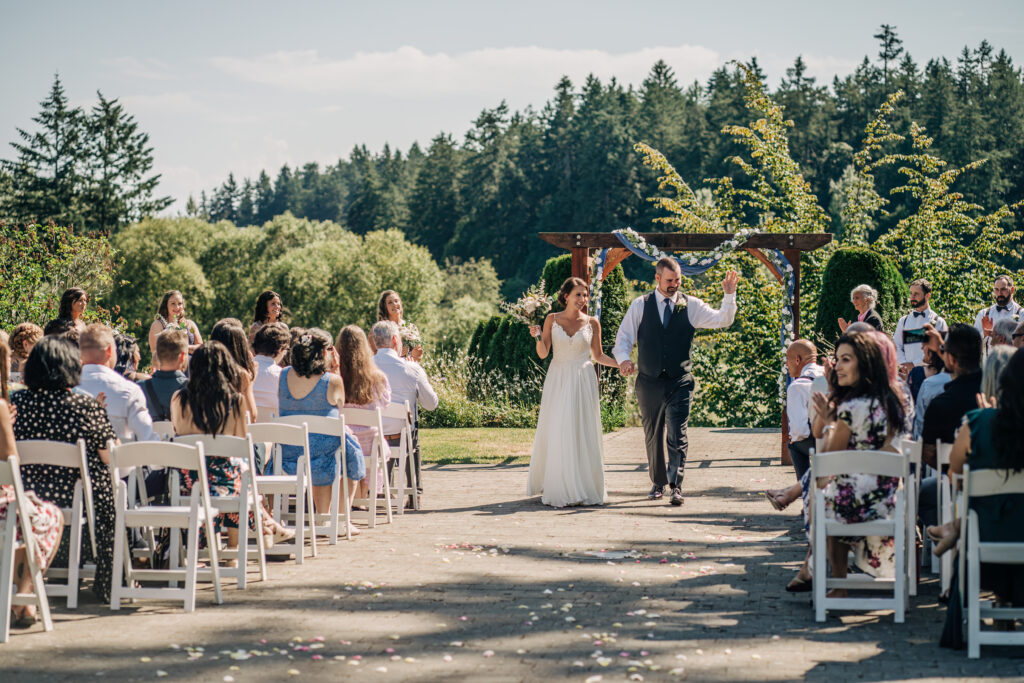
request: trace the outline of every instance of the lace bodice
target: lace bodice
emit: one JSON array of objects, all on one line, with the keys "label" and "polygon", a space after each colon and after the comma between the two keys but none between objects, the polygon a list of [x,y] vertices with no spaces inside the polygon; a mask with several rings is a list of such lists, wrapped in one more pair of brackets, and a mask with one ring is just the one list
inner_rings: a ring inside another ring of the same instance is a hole
[{"label": "lace bodice", "polygon": [[593,334],[592,328],[589,322],[585,324],[571,337],[557,321],[553,321],[552,330],[552,363],[587,363],[591,362],[590,348]]}]

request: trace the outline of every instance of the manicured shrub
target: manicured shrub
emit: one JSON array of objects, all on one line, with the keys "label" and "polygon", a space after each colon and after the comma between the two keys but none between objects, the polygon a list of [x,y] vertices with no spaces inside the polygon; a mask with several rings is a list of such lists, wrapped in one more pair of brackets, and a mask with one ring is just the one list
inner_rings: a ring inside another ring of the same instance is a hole
[{"label": "manicured shrub", "polygon": [[844,247],[834,252],[824,270],[819,299],[816,329],[822,340],[829,342],[836,340],[840,333],[837,319],[855,320],[857,314],[850,300],[850,291],[859,284],[868,284],[880,293],[875,307],[882,318],[886,329],[891,331],[907,306],[908,288],[895,265],[891,260],[867,247]]}]

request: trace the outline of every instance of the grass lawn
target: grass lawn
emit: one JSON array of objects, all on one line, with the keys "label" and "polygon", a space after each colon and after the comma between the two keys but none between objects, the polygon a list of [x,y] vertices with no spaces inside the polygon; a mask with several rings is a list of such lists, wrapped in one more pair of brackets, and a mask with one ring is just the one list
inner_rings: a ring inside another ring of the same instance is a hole
[{"label": "grass lawn", "polygon": [[525,463],[529,461],[535,429],[529,428],[434,428],[419,430],[422,455],[424,463],[451,464],[508,464]]}]

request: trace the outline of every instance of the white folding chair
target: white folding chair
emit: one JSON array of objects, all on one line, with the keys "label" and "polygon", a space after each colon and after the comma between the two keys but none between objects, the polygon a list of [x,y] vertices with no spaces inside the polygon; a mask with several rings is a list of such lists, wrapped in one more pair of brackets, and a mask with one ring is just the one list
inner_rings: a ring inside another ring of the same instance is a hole
[{"label": "white folding chair", "polygon": [[[375,528],[379,502],[384,502],[386,523],[392,523],[391,488],[389,482],[387,466],[390,450],[384,438],[381,409],[343,408],[338,411],[349,426],[377,427],[377,432],[371,446],[371,453],[363,453],[367,460],[367,485],[369,492],[366,498],[356,499],[360,503],[367,506],[369,528]],[[383,501],[379,501],[377,488],[378,472],[383,480]]]},{"label": "white folding chair", "polygon": [[175,430],[172,421],[153,421],[153,432],[163,441],[173,441],[175,436]]},{"label": "white folding chair", "polygon": [[906,523],[907,569],[908,591],[910,596],[916,596],[918,591],[919,569],[919,562],[916,555],[917,547],[917,514],[920,489],[922,442],[909,439],[900,439],[900,449],[908,464],[908,477],[903,487],[906,493]]},{"label": "white folding chair", "polygon": [[[292,415],[273,418],[272,422],[289,425],[306,425],[310,434],[319,434],[339,437],[341,446],[335,451],[336,466],[341,475],[331,483],[331,505],[328,512],[315,511],[316,533],[328,536],[329,545],[335,545],[339,536],[344,535],[348,540],[352,540],[351,528],[349,524],[351,520],[351,510],[349,500],[349,486],[347,464],[344,451],[345,447],[345,417],[336,418],[327,416],[305,415]],[[345,526],[343,531],[340,526],[343,519]],[[339,496],[343,498],[343,502],[339,502]],[[343,506],[343,513],[338,509]]]},{"label": "white folding chair", "polygon": [[[237,514],[239,519],[238,542],[237,550],[220,547],[219,559],[237,559],[237,567],[220,567],[221,577],[235,577],[239,589],[245,588],[249,557],[249,530],[248,519],[250,512],[254,520],[257,547],[255,559],[261,582],[267,579],[263,528],[258,486],[254,478],[256,474],[254,453],[251,437],[238,437],[222,435],[185,435],[176,437],[173,442],[194,445],[202,442],[205,458],[229,458],[244,464],[241,477],[242,494],[238,496],[211,496],[211,505],[217,512]],[[171,489],[171,505],[180,505],[180,486]]]},{"label": "white folding chair", "polygon": [[[937,516],[939,526],[951,523],[954,517],[953,489],[949,471],[949,461],[952,448],[952,444],[947,444],[936,440],[937,496]],[[948,593],[952,578],[952,554],[946,552],[940,559],[932,555],[932,571],[939,574],[940,578],[941,592],[944,594]]]},{"label": "white folding chair", "polygon": [[[46,631],[53,631],[53,625],[43,579],[43,568],[38,565],[35,538],[31,529],[29,508],[19,469],[18,456],[11,455],[6,461],[0,461],[0,486],[12,486],[14,491],[14,500],[7,505],[5,521],[0,526],[0,623],[0,644],[9,640],[11,608],[16,605],[35,605]],[[33,593],[14,593],[14,554],[20,548],[25,548],[26,566],[31,575]],[[17,541],[18,529],[16,525],[20,525],[21,543]]]},{"label": "white folding chair", "polygon": [[93,494],[87,463],[86,443],[80,438],[76,444],[45,440],[25,440],[16,442],[20,466],[41,465],[62,467],[78,471],[78,479],[75,483],[71,508],[62,508],[65,526],[70,527],[68,568],[51,568],[47,573],[47,579],[63,578],[67,581],[63,584],[49,583],[48,594],[54,597],[66,597],[66,606],[70,609],[77,608],[81,578],[95,575],[95,564],[82,567],[81,552],[84,528],[88,526],[92,557],[96,558]]},{"label": "white folding chair", "polygon": [[[186,613],[195,609],[196,586],[197,580],[213,580],[216,603],[222,604],[218,551],[213,528],[214,511],[211,506],[208,485],[194,485],[187,506],[149,506],[129,507],[127,486],[122,479],[132,467],[154,466],[197,471],[197,482],[208,482],[202,442],[192,446],[184,444],[156,442],[135,442],[111,447],[110,464],[115,493],[115,520],[113,566],[111,589],[111,610],[119,610],[123,599],[145,598],[182,600]],[[187,532],[187,567],[164,569],[133,569],[127,546],[127,529],[136,527],[155,527]],[[205,526],[210,558],[209,569],[198,569],[200,526]],[[167,582],[169,587],[136,587],[136,581]],[[184,588],[177,587],[177,582],[184,579]]]},{"label": "white folding chair", "polygon": [[[254,442],[265,442],[273,445],[272,451],[267,454],[272,460],[274,473],[281,473],[281,447],[285,445],[297,446],[303,449],[303,454],[297,459],[296,474],[257,475],[255,479],[262,494],[275,496],[271,512],[275,520],[283,525],[291,521],[296,534],[294,540],[284,543],[276,543],[265,551],[267,555],[289,555],[294,553],[296,564],[303,564],[304,558],[305,539],[308,532],[313,557],[317,557],[316,525],[312,494],[312,479],[309,458],[309,430],[305,424],[293,425],[274,422],[249,423],[246,427],[247,433]],[[296,512],[291,516],[288,511],[293,498]]]},{"label": "white folding chair", "polygon": [[963,473],[963,503],[960,510],[961,531],[959,541],[959,587],[965,606],[968,658],[980,658],[980,645],[1024,645],[1024,631],[990,631],[981,629],[981,620],[986,618],[1011,620],[1024,618],[1024,608],[996,607],[993,602],[980,600],[980,568],[982,563],[1024,565],[1024,542],[986,542],[980,538],[978,513],[969,508],[970,499],[998,495],[1024,495],[1024,472],[1013,473],[1003,470],[982,469],[972,472],[966,464]]},{"label": "white folding chair", "polygon": [[418,486],[415,469],[411,462],[413,445],[412,441],[413,421],[412,414],[407,401],[401,404],[391,403],[381,409],[382,419],[389,419],[400,420],[402,424],[400,431],[400,442],[398,446],[390,446],[390,457],[396,464],[391,478],[392,500],[399,515],[404,514],[406,496],[412,497],[412,508],[419,511]]},{"label": "white folding chair", "polygon": [[[901,484],[907,479],[907,459],[898,454],[881,451],[867,451],[847,450],[811,456],[811,490],[813,509],[811,522],[813,543],[813,599],[817,622],[824,622],[828,608],[860,610],[893,609],[895,623],[904,623],[907,600],[906,559],[905,537],[906,531],[904,490],[902,486],[896,490],[893,515],[888,519],[849,524],[826,518],[824,492],[816,483],[816,478],[856,473],[900,478]],[[893,578],[878,578],[865,575],[849,576],[845,578],[828,578],[827,557],[827,538],[835,536],[881,536],[894,538],[895,571]],[[892,590],[892,598],[826,597],[826,592],[833,588],[851,590]]]}]

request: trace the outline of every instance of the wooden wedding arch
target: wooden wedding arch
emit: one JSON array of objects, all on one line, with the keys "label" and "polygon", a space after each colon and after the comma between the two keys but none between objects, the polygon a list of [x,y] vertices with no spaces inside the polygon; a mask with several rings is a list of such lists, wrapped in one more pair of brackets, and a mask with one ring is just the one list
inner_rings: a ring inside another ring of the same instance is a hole
[{"label": "wooden wedding arch", "polygon": [[[831,242],[833,235],[826,233],[758,233],[748,237],[741,247],[762,262],[781,284],[785,281],[775,264],[764,255],[762,249],[780,250],[793,268],[793,338],[799,338],[800,258],[802,252],[815,250]],[[540,239],[557,247],[570,251],[572,258],[572,275],[590,283],[590,259],[592,250],[609,249],[600,276],[601,280],[617,265],[632,254],[614,234],[589,232],[545,232],[537,234]],[[647,242],[666,252],[711,251],[734,236],[730,233],[639,233]],[[784,464],[789,464],[788,447],[788,418],[784,407],[782,415],[782,432],[781,459]]]}]

